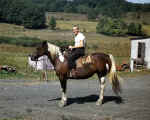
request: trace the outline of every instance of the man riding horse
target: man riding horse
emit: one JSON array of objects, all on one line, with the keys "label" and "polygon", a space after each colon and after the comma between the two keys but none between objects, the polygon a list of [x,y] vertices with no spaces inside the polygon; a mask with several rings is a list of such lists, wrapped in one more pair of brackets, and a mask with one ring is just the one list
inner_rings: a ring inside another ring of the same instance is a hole
[{"label": "man riding horse", "polygon": [[[40,56],[47,55],[53,65],[57,75],[60,81],[62,96],[61,94],[61,99],[59,105],[61,107],[65,107],[63,106],[67,105],[67,80],[70,79],[86,79],[94,75],[95,73],[98,76],[100,85],[99,96],[98,101],[97,99],[96,105],[102,105],[104,101],[104,97],[105,79],[106,75],[109,74],[109,80],[112,85],[112,88],[115,94],[118,95],[122,92],[121,91],[120,81],[116,71],[115,61],[113,56],[114,55],[97,52],[90,54],[89,57],[84,57],[87,59],[88,60],[84,62],[83,58],[79,58],[80,57],[84,55],[85,45],[85,38],[83,34],[79,32],[79,28],[77,26],[73,26],[73,31],[75,35],[75,45],[73,46],[69,46],[70,49],[72,49],[72,53],[69,57],[69,68],[68,66],[68,57],[65,56],[60,49],[61,48],[57,46],[45,41],[40,44],[36,49],[36,51],[32,54],[31,59],[33,60],[37,60]],[[73,69],[71,68],[74,67],[71,63],[75,62],[75,61],[78,57],[79,59],[77,61],[81,60],[80,61],[80,63],[89,63],[87,64],[83,64],[79,65],[81,66],[80,68],[78,67],[79,63],[77,64],[77,68]],[[86,58],[90,58],[92,60],[89,60]],[[68,73],[72,73],[70,74],[68,76]],[[93,62],[88,62],[91,61]]]},{"label": "man riding horse", "polygon": [[73,28],[73,32],[75,37],[74,38],[74,42],[75,42],[74,46],[69,46],[70,51],[71,49],[71,54],[69,54],[68,58],[69,66],[70,71],[71,69],[76,67],[75,60],[76,60],[80,57],[85,55],[85,46],[86,42],[85,37],[83,34],[84,33],[81,33],[78,26],[74,26]]}]

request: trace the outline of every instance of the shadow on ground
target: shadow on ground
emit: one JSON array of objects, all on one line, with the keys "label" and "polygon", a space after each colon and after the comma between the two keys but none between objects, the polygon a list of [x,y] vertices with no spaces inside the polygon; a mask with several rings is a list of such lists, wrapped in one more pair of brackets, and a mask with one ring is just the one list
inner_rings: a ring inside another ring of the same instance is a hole
[{"label": "shadow on ground", "polygon": [[[88,103],[92,102],[96,102],[98,100],[99,96],[97,95],[90,95],[88,96],[80,97],[72,98],[68,98],[68,102],[67,105],[70,105],[75,103],[80,104]],[[115,102],[116,104],[120,104],[124,102],[125,101],[121,98],[123,97],[117,96],[104,96],[104,99],[103,104],[110,102]],[[57,98],[55,99],[51,99],[47,101],[50,101],[61,100],[61,98]]]}]

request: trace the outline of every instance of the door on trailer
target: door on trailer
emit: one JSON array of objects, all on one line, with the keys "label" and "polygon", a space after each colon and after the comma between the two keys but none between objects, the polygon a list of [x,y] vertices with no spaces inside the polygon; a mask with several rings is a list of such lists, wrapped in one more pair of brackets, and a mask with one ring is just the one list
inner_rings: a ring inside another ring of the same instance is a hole
[{"label": "door on trailer", "polygon": [[145,57],[145,43],[143,42],[139,42],[138,45],[138,58],[142,59],[143,61]]}]

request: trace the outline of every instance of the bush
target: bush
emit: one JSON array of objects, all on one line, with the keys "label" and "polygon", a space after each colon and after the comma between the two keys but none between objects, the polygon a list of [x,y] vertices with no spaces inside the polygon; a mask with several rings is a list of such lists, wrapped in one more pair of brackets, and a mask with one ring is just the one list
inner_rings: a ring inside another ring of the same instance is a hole
[{"label": "bush", "polygon": [[65,47],[71,45],[73,45],[73,41],[69,41],[67,40],[63,41],[57,40],[49,40],[51,41],[47,41],[49,42],[60,47]]},{"label": "bush", "polygon": [[50,18],[49,25],[50,29],[54,30],[56,27],[56,20],[53,16]]},{"label": "bush", "polygon": [[128,27],[128,34],[135,35],[142,35],[142,25],[138,23],[130,23]]},{"label": "bush", "polygon": [[115,19],[107,17],[104,17],[100,18],[100,19],[97,26],[96,25],[96,29],[97,33],[101,33],[114,36],[122,36],[126,34],[127,32],[127,25],[123,21],[119,19]]},{"label": "bush", "polygon": [[[20,45],[26,47],[35,47],[40,44],[41,44],[42,40],[38,39],[39,38],[21,37],[17,38],[9,37],[0,36],[0,44],[3,44],[1,43],[6,44]],[[60,47],[69,46],[69,45],[73,45],[73,41],[69,41],[65,40],[66,41],[54,40],[50,40],[47,42],[49,42]]]},{"label": "bush", "polygon": [[1,43],[8,44],[19,45],[27,47],[33,47],[38,45],[41,41],[40,39],[36,38],[22,37],[16,38],[10,37],[6,37],[0,36],[0,45]]}]

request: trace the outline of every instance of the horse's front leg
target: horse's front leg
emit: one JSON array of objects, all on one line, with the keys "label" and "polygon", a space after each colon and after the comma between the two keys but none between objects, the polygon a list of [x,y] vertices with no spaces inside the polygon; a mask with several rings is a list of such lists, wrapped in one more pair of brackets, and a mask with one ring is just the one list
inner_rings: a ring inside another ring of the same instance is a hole
[{"label": "horse's front leg", "polygon": [[105,77],[99,77],[100,85],[99,99],[97,100],[96,105],[102,105],[103,103],[104,94],[105,82]]},{"label": "horse's front leg", "polygon": [[62,107],[64,107],[67,103],[67,97],[66,93],[67,87],[67,80],[65,79],[60,79],[61,89],[62,96],[61,97],[61,101],[59,102],[59,106]]}]

